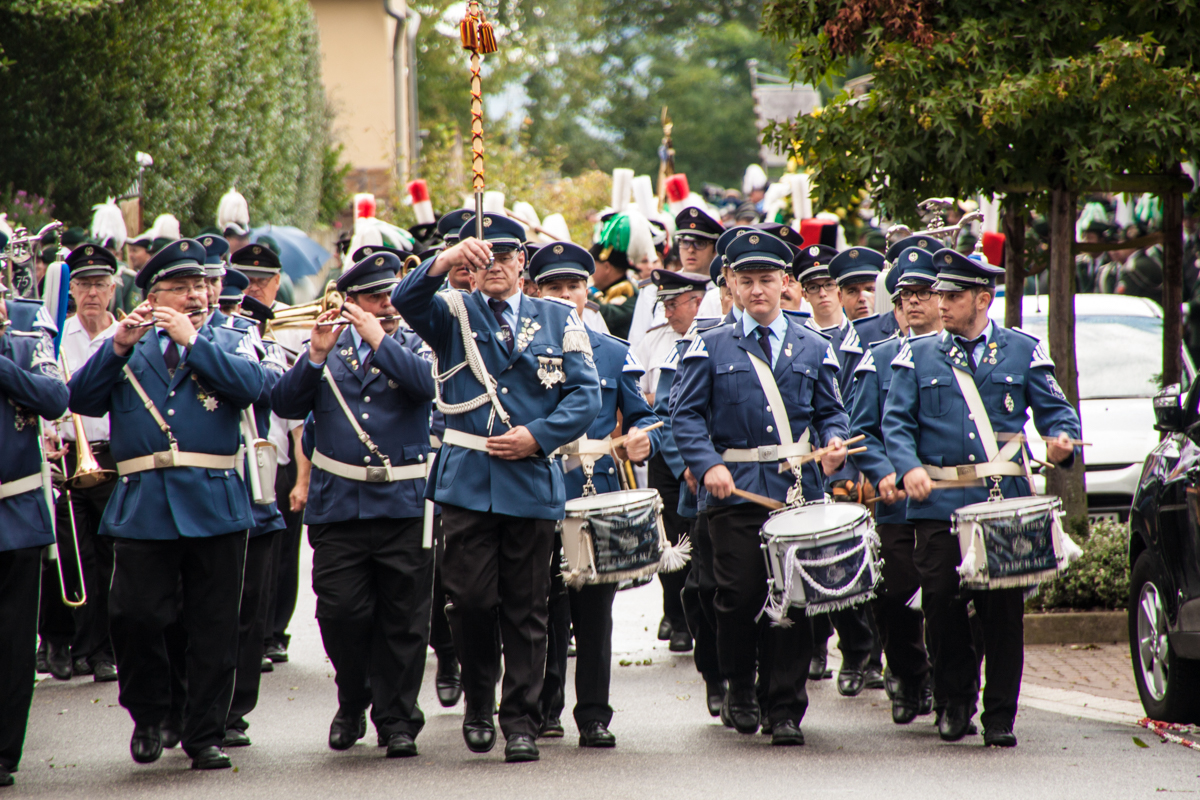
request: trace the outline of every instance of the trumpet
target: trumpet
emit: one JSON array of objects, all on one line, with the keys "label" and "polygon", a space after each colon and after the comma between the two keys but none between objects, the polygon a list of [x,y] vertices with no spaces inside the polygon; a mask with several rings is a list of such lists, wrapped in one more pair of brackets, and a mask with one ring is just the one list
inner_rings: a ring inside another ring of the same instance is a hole
[{"label": "trumpet", "polygon": [[329,282],[321,299],[301,305],[283,309],[275,312],[275,317],[268,322],[267,331],[264,336],[278,330],[299,329],[310,329],[318,316],[326,311],[341,307],[344,302],[344,298],[336,289],[336,283]]},{"label": "trumpet", "polygon": [[[67,490],[86,489],[106,484],[116,478],[116,472],[102,468],[96,459],[94,453],[85,433],[82,417],[76,413],[70,413],[75,432],[76,467],[72,476],[64,481]],[[64,357],[60,357],[60,364],[65,382],[69,381],[71,376]]]}]

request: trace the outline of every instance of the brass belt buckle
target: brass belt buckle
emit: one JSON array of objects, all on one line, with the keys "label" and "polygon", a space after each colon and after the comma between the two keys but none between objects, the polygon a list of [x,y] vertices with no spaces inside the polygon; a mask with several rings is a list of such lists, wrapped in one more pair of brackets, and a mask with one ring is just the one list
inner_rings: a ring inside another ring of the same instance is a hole
[{"label": "brass belt buckle", "polygon": [[771,461],[779,461],[778,449],[778,445],[758,446],[758,459],[760,462]]},{"label": "brass belt buckle", "polygon": [[366,482],[379,483],[388,481],[387,471],[386,467],[381,467],[371,466],[366,468]]},{"label": "brass belt buckle", "polygon": [[960,465],[955,467],[957,474],[959,480],[973,480],[977,479],[976,467],[973,465]]},{"label": "brass belt buckle", "polygon": [[163,451],[153,453],[154,465],[155,469],[167,468],[176,466],[173,451]]}]

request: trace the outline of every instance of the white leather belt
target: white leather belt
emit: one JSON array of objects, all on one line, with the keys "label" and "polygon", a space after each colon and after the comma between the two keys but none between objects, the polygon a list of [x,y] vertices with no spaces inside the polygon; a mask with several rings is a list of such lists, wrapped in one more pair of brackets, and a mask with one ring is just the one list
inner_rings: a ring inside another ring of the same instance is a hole
[{"label": "white leather belt", "polygon": [[974,465],[963,465],[948,467],[940,467],[929,465],[922,465],[932,480],[963,481],[975,481],[990,477],[1008,476],[1021,477],[1026,474],[1021,464],[1010,461],[997,461]]},{"label": "white leather belt", "polygon": [[325,455],[318,450],[314,450],[312,464],[316,467],[333,475],[355,481],[371,483],[387,483],[428,477],[429,464],[420,464],[401,466],[356,466],[337,461]]},{"label": "white leather belt", "polygon": [[798,442],[787,445],[766,445],[754,448],[747,448],[743,449],[731,448],[722,452],[721,457],[724,462],[731,463],[758,462],[777,462],[784,459],[797,457],[811,452],[811,445],[807,442]]},{"label": "white leather belt", "polygon": [[188,467],[223,470],[235,469],[237,465],[237,456],[233,455],[228,456],[168,450],[130,459],[116,463],[118,474],[122,476],[151,470],[178,467]]},{"label": "white leather belt", "polygon": [[4,499],[38,489],[42,487],[42,476],[40,472],[12,481],[10,481],[0,484],[0,499]]},{"label": "white leather belt", "polygon": [[487,441],[488,437],[471,434],[459,430],[447,428],[444,433],[442,439],[443,444],[453,445],[483,452],[487,452]]},{"label": "white leather belt", "polygon": [[585,436],[563,445],[552,452],[550,456],[571,456],[586,455],[601,456],[609,454],[612,450],[611,437],[598,440],[589,438]]}]

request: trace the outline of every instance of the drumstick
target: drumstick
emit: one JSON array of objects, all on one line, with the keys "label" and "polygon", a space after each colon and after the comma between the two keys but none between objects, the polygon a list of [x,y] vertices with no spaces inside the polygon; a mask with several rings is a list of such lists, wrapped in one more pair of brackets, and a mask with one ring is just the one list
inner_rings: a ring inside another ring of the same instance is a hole
[{"label": "drumstick", "polygon": [[[886,500],[885,496],[879,495],[868,500],[863,504],[870,505]],[[904,491],[896,492],[896,496],[893,498],[893,502],[897,502],[906,499],[907,495]]]},{"label": "drumstick", "polygon": [[[807,454],[797,457],[797,460],[801,463],[805,463],[816,460],[829,453],[834,449],[831,445],[816,449]],[[842,444],[846,446],[857,443],[865,439],[865,434],[861,434],[843,441]],[[867,451],[865,447],[848,451],[848,454],[856,454]]]},{"label": "drumstick", "polygon": [[733,487],[732,494],[760,505],[771,510],[777,510],[783,508],[785,504],[768,497]]},{"label": "drumstick", "polygon": [[[611,448],[622,446],[631,434],[626,434],[615,438],[610,441],[609,444]],[[639,429],[643,432],[647,432],[658,428],[664,426],[664,421],[660,420],[644,428]]]},{"label": "drumstick", "polygon": [[[995,434],[998,441],[1011,441],[1015,439],[1019,439],[1023,440],[1026,438],[1023,433],[1013,433],[999,432]],[[1073,439],[1068,439],[1068,444],[1072,446],[1092,446],[1092,443]],[[1048,444],[1056,444],[1060,441],[1055,437],[1044,437],[1039,437],[1044,442]]]}]

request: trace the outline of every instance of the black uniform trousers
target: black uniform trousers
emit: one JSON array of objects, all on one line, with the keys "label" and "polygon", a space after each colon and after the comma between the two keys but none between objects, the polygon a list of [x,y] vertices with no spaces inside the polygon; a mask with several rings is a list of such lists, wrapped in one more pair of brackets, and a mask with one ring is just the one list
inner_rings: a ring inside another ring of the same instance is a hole
[{"label": "black uniform trousers", "polygon": [[555,535],[547,613],[547,652],[545,676],[539,698],[539,708],[543,723],[548,720],[560,718],[565,706],[565,683],[572,630],[571,607],[561,569],[561,537]]},{"label": "black uniform trousers", "polygon": [[441,527],[441,519],[440,514],[435,522],[435,532],[436,552],[433,585],[433,595],[429,644],[436,654],[439,664],[448,663],[456,660],[453,638],[446,612],[447,599],[442,577],[445,548],[445,539]]},{"label": "black uniform trousers", "polygon": [[11,772],[16,770],[21,758],[34,688],[38,617],[38,597],[41,574],[41,546],[0,552],[0,639],[5,642],[5,654],[0,659],[0,766]]},{"label": "black uniform trousers", "polygon": [[[442,522],[446,545],[443,580],[449,601],[447,611],[462,672],[467,718],[491,718],[503,647],[504,670],[498,723],[506,737],[521,734],[537,737],[541,724],[539,701],[545,674],[551,562],[557,522],[553,520],[529,519],[442,505]],[[500,638],[496,637],[498,616]]]},{"label": "black uniform trousers", "polygon": [[241,602],[239,613],[237,666],[233,697],[227,719],[227,728],[244,731],[250,726],[245,718],[257,705],[262,673],[262,660],[265,647],[264,632],[266,628],[269,594],[274,587],[269,583],[275,538],[283,531],[270,531],[248,539]]},{"label": "black uniform trousers", "polygon": [[867,665],[876,646],[876,635],[871,624],[869,609],[864,605],[860,605],[813,616],[811,620],[814,631],[815,648],[823,652],[832,633],[836,629],[839,637],[838,648],[842,655],[843,667],[847,668],[854,667],[861,668]]},{"label": "black uniform trousers", "polygon": [[966,705],[974,712],[978,695],[978,662],[967,605],[972,602],[982,630],[986,655],[982,723],[985,729],[1011,727],[1016,716],[1023,665],[1023,617],[1025,588],[978,591],[961,589],[957,568],[962,560],[957,537],[950,532],[950,522],[938,520],[916,520],[915,564],[921,575],[922,605],[930,638],[935,686],[950,704]]},{"label": "black uniform trousers", "polygon": [[681,597],[688,628],[694,640],[693,658],[696,668],[704,678],[706,683],[715,687],[721,680],[716,641],[716,616],[714,601],[717,587],[713,569],[713,551],[707,515],[702,511],[692,522],[689,537],[692,544],[692,559]]},{"label": "black uniform trousers", "polygon": [[[115,480],[86,489],[75,489],[70,492],[77,541],[87,597],[86,604],[73,609],[62,603],[58,567],[47,558],[44,563],[43,585],[47,587],[40,600],[39,633],[44,640],[59,645],[70,644],[73,659],[85,658],[92,667],[101,662],[114,663],[114,657],[109,633],[108,596],[113,564],[113,545],[111,537],[99,537],[98,532],[104,510],[115,487]],[[71,529],[71,517],[65,493],[60,496],[55,509],[58,530],[68,535]],[[115,464],[104,443],[94,445],[95,458],[102,468],[115,471]],[[76,458],[73,441],[70,445],[72,451],[64,460],[74,476]]]},{"label": "black uniform trousers", "polygon": [[170,667],[164,634],[169,625],[178,621],[187,637],[186,656],[187,695],[182,717],[181,741],[186,752],[193,757],[204,747],[221,746],[233,691],[237,658],[238,614],[247,541],[246,531],[209,537],[165,540],[116,539],[113,580],[109,598],[111,633],[118,666],[119,700],[137,725],[161,725],[167,717],[171,706]]},{"label": "black uniform trousers", "polygon": [[774,725],[786,720],[799,723],[807,709],[808,699],[805,685],[813,646],[812,629],[802,609],[789,610],[790,626],[773,626],[763,631],[770,621],[766,614],[760,615],[768,594],[768,576],[759,532],[769,515],[767,509],[746,504],[710,508],[707,512],[713,549],[714,573],[717,587],[714,604],[716,613],[718,654],[722,676],[729,681],[731,689],[753,690],[760,646],[763,653],[762,670],[767,673],[766,714]]},{"label": "black uniform trousers", "polygon": [[542,692],[542,716],[560,716],[565,705],[565,694],[562,688],[565,680],[570,632],[574,632],[576,647],[575,691],[576,699],[573,715],[579,729],[591,721],[599,721],[607,727],[611,722],[613,710],[609,702],[612,653],[612,609],[618,583],[586,584],[578,589],[568,587],[556,596],[552,590],[550,601],[550,641],[548,647],[546,682]]},{"label": "black uniform trousers", "polygon": [[907,690],[915,691],[931,670],[925,644],[924,620],[920,608],[910,605],[921,586],[921,579],[914,560],[916,541],[915,526],[911,524],[884,523],[875,526],[881,540],[882,580],[874,605],[888,664],[893,674],[903,681]]},{"label": "black uniform trousers", "polygon": [[424,672],[429,627],[434,550],[422,548],[423,521],[421,517],[398,519],[356,519],[309,526],[309,540],[313,548],[313,589],[317,596],[316,613],[325,649],[336,671],[339,707],[354,714],[371,707],[371,718],[380,736],[385,739],[400,732],[416,737],[426,721],[417,701]]},{"label": "black uniform trousers", "polygon": [[269,581],[272,588],[267,598],[268,606],[266,610],[267,626],[265,636],[268,643],[276,643],[286,648],[291,640],[286,631],[296,608],[299,582],[299,563],[303,524],[303,510],[294,512],[290,508],[290,495],[296,483],[296,466],[294,458],[294,442],[289,432],[289,453],[293,454],[292,459],[287,465],[277,467],[276,492],[278,506],[283,516],[286,527],[274,537]]},{"label": "black uniform trousers", "polygon": [[[690,520],[679,515],[680,480],[674,475],[661,454],[655,454],[648,462],[648,486],[659,491],[663,503],[662,520],[667,537],[672,545],[676,545],[681,536],[690,529]],[[689,630],[681,596],[691,567],[690,563],[682,569],[671,572],[659,572],[658,577],[663,589],[663,601],[664,615],[670,623],[673,630]]]}]

